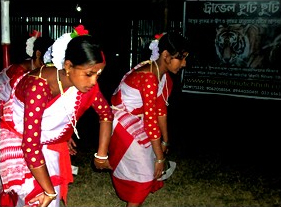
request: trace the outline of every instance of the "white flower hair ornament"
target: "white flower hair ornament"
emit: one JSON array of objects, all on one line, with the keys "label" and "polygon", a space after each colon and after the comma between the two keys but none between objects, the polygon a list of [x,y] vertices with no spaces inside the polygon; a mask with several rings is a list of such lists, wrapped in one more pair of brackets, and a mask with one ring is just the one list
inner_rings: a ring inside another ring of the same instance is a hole
[{"label": "white flower hair ornament", "polygon": [[50,63],[52,63],[52,58],[51,54],[52,52],[52,47],[51,45],[45,53],[43,57],[43,60],[45,64]]},{"label": "white flower hair ornament", "polygon": [[[65,54],[66,49],[68,44],[72,38],[83,35],[88,35],[88,30],[85,30],[83,25],[78,25],[80,26],[75,27],[73,32],[71,33],[66,33],[64,34],[55,41],[51,48],[49,48],[47,52],[45,53],[44,58],[46,55],[46,61],[51,57],[52,57],[51,61],[52,61],[55,67],[60,70],[64,68]],[[51,53],[51,55],[47,54],[46,53]]]},{"label": "white flower hair ornament", "polygon": [[158,46],[160,38],[166,33],[161,33],[163,34],[157,34],[155,35],[155,39],[151,41],[150,46],[149,44],[149,49],[153,51],[152,52],[150,59],[151,61],[155,61],[159,58],[160,54],[159,53],[159,48]]},{"label": "white flower hair ornament", "polygon": [[[52,46],[51,50],[50,51],[48,50],[47,52],[51,52],[52,59],[51,60],[56,68],[60,70],[61,69],[63,69],[64,65],[65,55],[65,51],[67,47],[67,45],[71,39],[72,39],[70,35],[72,33],[65,33],[56,40]],[[46,53],[44,56],[46,55],[47,57]]]},{"label": "white flower hair ornament", "polygon": [[38,30],[33,30],[33,31],[30,35],[29,33],[30,37],[30,38],[27,39],[26,44],[26,52],[31,58],[33,55],[33,53],[34,43],[38,36],[39,37],[41,36],[41,32],[37,31]]}]

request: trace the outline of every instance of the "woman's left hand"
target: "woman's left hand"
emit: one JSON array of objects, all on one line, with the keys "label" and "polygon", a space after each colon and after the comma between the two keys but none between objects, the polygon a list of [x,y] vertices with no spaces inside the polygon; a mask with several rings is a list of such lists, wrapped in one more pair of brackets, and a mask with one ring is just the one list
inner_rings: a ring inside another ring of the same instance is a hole
[{"label": "woman's left hand", "polygon": [[169,150],[168,147],[169,146],[165,146],[161,144],[161,149],[162,147],[163,154],[167,155]]},{"label": "woman's left hand", "polygon": [[76,148],[75,150],[76,145],[75,141],[71,138],[70,139],[68,142],[68,147],[70,155],[76,155],[77,153]]},{"label": "woman's left hand", "polygon": [[162,163],[155,162],[154,177],[154,179],[156,179],[160,178],[163,174],[164,170],[165,162],[160,162]]}]

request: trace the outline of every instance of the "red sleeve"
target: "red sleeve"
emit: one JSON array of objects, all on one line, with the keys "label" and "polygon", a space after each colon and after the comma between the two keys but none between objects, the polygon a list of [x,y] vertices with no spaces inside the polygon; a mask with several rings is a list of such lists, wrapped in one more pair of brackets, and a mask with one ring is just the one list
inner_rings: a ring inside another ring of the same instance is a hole
[{"label": "red sleeve", "polygon": [[45,164],[45,160],[42,151],[42,145],[40,144],[42,115],[46,107],[47,102],[51,99],[51,92],[45,80],[37,77],[32,76],[28,76],[23,83],[18,86],[21,87],[21,91],[23,99],[25,105],[24,110],[24,128],[23,135],[22,148],[24,153],[24,157],[26,161],[29,168],[35,168]]},{"label": "red sleeve", "polygon": [[157,98],[157,115],[160,116],[166,116],[167,114],[167,107],[164,100],[162,96],[161,96]]},{"label": "red sleeve", "polygon": [[13,88],[17,79],[18,78],[24,74],[25,73],[25,69],[20,65],[16,64],[13,64],[6,72],[7,75],[10,79],[10,86]]},{"label": "red sleeve", "polygon": [[102,91],[98,91],[95,98],[93,103],[92,106],[94,108],[96,112],[99,116],[99,121],[113,121],[113,114],[111,109],[110,106],[105,98],[101,92]]},{"label": "red sleeve", "polygon": [[141,90],[140,92],[143,100],[144,116],[144,128],[147,134],[150,139],[157,139],[161,137],[160,129],[158,125],[157,101],[158,81],[156,77],[156,76],[151,73],[142,73],[142,75],[140,75]]}]

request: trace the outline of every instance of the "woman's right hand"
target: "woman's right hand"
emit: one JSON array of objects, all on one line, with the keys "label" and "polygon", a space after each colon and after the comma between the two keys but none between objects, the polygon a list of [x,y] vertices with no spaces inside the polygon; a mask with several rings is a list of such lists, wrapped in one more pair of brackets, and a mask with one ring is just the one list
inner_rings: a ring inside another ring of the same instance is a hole
[{"label": "woman's right hand", "polygon": [[110,164],[108,159],[104,160],[96,158],[94,158],[94,164],[96,168],[101,170],[105,169],[109,169],[111,170],[113,169]]},{"label": "woman's right hand", "polygon": [[[42,165],[42,166],[35,168],[30,168],[30,170],[36,180],[45,192],[37,195],[37,196],[33,198],[28,202],[34,203],[35,201],[37,205],[41,207],[47,207],[51,202],[53,199],[54,201],[57,196],[57,193],[55,193],[55,190],[53,185],[46,165]],[[37,203],[38,203],[40,204],[38,205]]]},{"label": "woman's right hand", "polygon": [[46,195],[45,193],[42,193],[38,195],[29,201],[29,204],[36,204],[41,207],[45,207],[49,206],[49,205],[52,201],[56,199],[55,197],[51,197]]}]

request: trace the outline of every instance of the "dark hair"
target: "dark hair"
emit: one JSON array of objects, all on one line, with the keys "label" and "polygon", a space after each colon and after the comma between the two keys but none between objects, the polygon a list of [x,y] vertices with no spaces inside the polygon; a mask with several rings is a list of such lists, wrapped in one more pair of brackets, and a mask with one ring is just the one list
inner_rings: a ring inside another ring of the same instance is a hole
[{"label": "dark hair", "polygon": [[[21,63],[28,58],[30,58],[30,57],[26,52],[26,42],[28,38],[30,38],[29,34],[27,34],[12,40],[10,50],[10,62],[13,64],[19,64]],[[54,42],[55,41],[51,38],[47,36],[45,37],[37,37],[35,41],[34,40],[33,54],[32,58],[36,58],[36,50],[39,50],[41,53],[41,57],[43,61],[43,57],[49,46],[51,46]]]},{"label": "dark hair", "polygon": [[101,48],[99,44],[95,42],[93,37],[89,35],[83,35],[74,38],[68,43],[67,48],[65,52],[65,60],[69,60],[72,62],[73,66],[79,65],[90,64],[95,64],[104,62]]},{"label": "dark hair", "polygon": [[185,57],[183,54],[188,51],[189,46],[188,45],[188,40],[179,33],[166,33],[160,38],[158,46],[159,48],[159,54],[160,54],[165,50],[167,50],[172,56],[177,54],[178,53],[179,53],[176,58],[181,59]]},{"label": "dark hair", "polygon": [[[186,52],[189,52],[190,47],[187,38],[186,38],[179,33],[173,32],[169,33],[166,33],[160,38],[158,46],[159,50],[159,54],[160,54],[165,50],[166,50],[172,55],[179,53],[176,58],[180,59],[184,58],[183,54]],[[152,52],[149,48],[151,41],[147,43],[143,49],[141,49],[141,59],[144,60],[150,59]],[[155,39],[153,36],[153,40]]]},{"label": "dark hair", "polygon": [[10,50],[10,63],[13,64],[18,64],[22,63],[25,59],[29,58],[29,57],[26,52],[26,41],[29,37],[29,36],[28,32],[27,34],[19,35],[15,38],[11,39]]},{"label": "dark hair", "polygon": [[43,61],[43,57],[46,52],[50,46],[54,43],[54,40],[52,38],[48,37],[37,37],[35,41],[34,40],[33,54],[32,58],[35,58],[36,56],[36,52],[38,49],[41,53],[41,58]]}]

